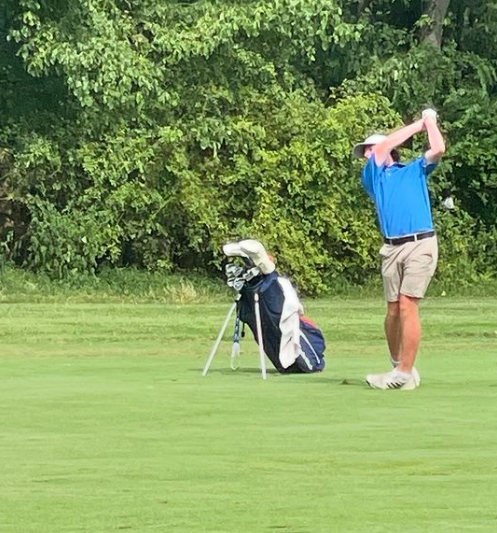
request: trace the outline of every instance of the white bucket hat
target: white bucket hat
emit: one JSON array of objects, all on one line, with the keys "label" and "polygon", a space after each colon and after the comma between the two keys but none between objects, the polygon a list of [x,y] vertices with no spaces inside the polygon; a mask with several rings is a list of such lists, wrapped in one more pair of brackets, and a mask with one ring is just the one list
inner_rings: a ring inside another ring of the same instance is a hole
[{"label": "white bucket hat", "polygon": [[385,135],[376,133],[369,136],[362,142],[355,145],[353,151],[353,157],[360,158],[364,156],[364,151],[366,146],[376,145],[385,140],[388,137]]}]

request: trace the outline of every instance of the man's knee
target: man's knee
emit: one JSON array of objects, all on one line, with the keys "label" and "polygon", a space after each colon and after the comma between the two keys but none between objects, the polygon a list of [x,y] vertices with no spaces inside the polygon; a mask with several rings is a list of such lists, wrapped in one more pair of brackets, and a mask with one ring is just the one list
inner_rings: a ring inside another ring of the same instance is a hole
[{"label": "man's knee", "polygon": [[399,310],[400,315],[406,315],[417,314],[419,306],[420,298],[416,298],[411,296],[403,295],[403,293],[400,297],[398,304]]},{"label": "man's knee", "polygon": [[395,302],[388,302],[387,309],[387,317],[395,319],[399,317],[400,313],[400,308],[399,301]]}]

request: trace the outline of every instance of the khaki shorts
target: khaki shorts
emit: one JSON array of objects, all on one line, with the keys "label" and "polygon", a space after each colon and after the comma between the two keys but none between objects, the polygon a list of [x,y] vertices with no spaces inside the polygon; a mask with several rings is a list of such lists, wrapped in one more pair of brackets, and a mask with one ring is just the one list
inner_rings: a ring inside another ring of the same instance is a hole
[{"label": "khaki shorts", "polygon": [[386,301],[395,302],[399,300],[401,294],[417,298],[423,298],[436,269],[438,258],[438,249],[437,236],[399,245],[384,244],[380,250],[380,255],[382,259],[382,274]]}]

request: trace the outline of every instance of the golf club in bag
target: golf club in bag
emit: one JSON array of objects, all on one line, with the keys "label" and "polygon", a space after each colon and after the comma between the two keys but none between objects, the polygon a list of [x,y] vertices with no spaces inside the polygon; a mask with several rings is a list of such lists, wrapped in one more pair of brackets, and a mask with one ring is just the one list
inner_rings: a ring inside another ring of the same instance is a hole
[{"label": "golf club in bag", "polygon": [[262,378],[266,380],[266,367],[265,356],[267,356],[277,371],[284,374],[291,373],[310,373],[322,371],[325,366],[324,354],[325,348],[325,340],[319,327],[303,315],[303,307],[291,282],[277,273],[273,262],[260,242],[253,240],[244,240],[225,245],[222,252],[234,262],[228,263],[225,268],[228,286],[233,287],[237,293],[234,303],[230,309],[205,366],[202,375],[207,374],[227,328],[232,315],[236,310],[236,315],[231,356],[231,367],[234,371],[239,366],[240,342],[244,334],[245,324],[251,330],[259,347],[260,362]]}]

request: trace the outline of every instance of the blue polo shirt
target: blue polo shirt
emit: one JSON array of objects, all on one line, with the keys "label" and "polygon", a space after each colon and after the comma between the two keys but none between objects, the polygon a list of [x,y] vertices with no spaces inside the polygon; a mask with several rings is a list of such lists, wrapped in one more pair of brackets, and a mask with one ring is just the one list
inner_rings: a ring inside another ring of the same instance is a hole
[{"label": "blue polo shirt", "polygon": [[362,175],[362,183],[370,197],[374,200],[376,207],[383,237],[392,238],[433,230],[433,223],[427,181],[428,177],[436,167],[436,164],[428,164],[423,156],[406,165],[399,163],[395,163],[390,166],[384,165],[377,165],[373,155],[364,167]]}]

